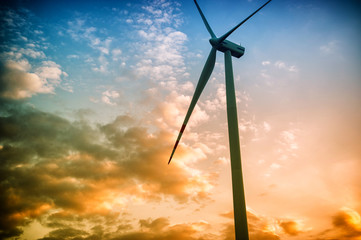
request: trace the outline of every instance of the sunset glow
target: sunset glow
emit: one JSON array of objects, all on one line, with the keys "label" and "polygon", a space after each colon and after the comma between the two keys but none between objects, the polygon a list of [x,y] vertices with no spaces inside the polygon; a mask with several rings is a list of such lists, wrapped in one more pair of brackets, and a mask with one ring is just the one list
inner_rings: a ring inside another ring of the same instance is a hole
[{"label": "sunset glow", "polygon": [[[167,240],[234,240],[233,207],[227,126],[224,66],[223,54],[218,53],[214,71],[197,104],[170,165],[167,163],[210,48],[209,37],[193,1],[162,0],[126,1],[15,1],[1,1],[0,8],[0,209],[0,239],[43,240]],[[361,239],[361,32],[361,5],[359,1],[298,1],[274,0],[229,38],[245,47],[245,55],[233,61],[249,232],[250,240],[329,240],[334,239],[357,240]],[[256,0],[232,1],[212,1],[198,0],[216,35],[221,35],[265,2]]]}]

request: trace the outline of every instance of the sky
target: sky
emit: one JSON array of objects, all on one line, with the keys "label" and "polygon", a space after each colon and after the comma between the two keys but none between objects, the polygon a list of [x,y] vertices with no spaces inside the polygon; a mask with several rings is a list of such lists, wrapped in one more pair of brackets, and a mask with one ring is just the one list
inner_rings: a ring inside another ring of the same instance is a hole
[{"label": "sky", "polygon": [[[223,53],[218,51],[216,65],[191,117],[171,164],[166,165],[210,48],[209,35],[193,2],[174,0],[62,1],[1,1],[0,12],[0,238],[28,240],[97,240],[143,240],[185,239],[196,240],[234,240],[233,210],[227,127]],[[361,239],[361,82],[361,1],[274,0],[233,33],[228,39],[245,47],[245,55],[239,59],[233,58],[242,161],[250,240],[301,240]],[[218,1],[198,0],[216,36],[222,35],[264,3],[260,0]]]}]

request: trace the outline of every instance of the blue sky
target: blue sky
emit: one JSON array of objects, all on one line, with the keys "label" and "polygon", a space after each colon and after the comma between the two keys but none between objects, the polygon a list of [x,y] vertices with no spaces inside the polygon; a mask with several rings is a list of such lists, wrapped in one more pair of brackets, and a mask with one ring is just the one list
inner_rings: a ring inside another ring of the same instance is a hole
[{"label": "blue sky", "polygon": [[[166,164],[210,48],[209,36],[192,1],[147,1],[3,1],[0,10],[1,29],[0,34],[0,112],[1,200],[0,237],[30,239],[233,239],[232,205],[225,97],[223,54],[218,52],[214,71],[196,107],[171,165]],[[361,166],[360,108],[361,104],[361,21],[359,1],[290,1],[274,0],[235,32],[228,39],[245,47],[245,56],[233,61],[247,205],[251,239],[361,239],[361,196],[358,172]],[[223,34],[260,6],[263,1],[198,1],[216,35]]]}]

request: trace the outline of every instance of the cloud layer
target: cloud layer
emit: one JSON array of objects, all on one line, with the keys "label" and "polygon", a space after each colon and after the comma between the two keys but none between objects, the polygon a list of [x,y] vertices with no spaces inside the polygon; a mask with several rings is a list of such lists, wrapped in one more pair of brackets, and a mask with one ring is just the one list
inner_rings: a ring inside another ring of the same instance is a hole
[{"label": "cloud layer", "polygon": [[24,225],[28,222],[48,214],[48,218],[44,220],[47,225],[55,226],[71,216],[94,218],[98,216],[107,216],[113,209],[120,213],[130,201],[159,201],[166,197],[170,197],[181,203],[198,200],[206,199],[209,194],[208,190],[214,177],[197,171],[197,175],[193,175],[191,167],[187,169],[175,164],[170,168],[164,169],[169,152],[169,134],[162,132],[150,134],[145,128],[131,125],[132,119],[128,116],[119,116],[112,122],[108,124],[92,126],[84,122],[71,122],[58,116],[28,108],[22,109],[14,108],[0,118],[0,125],[2,193],[2,222],[1,227],[5,233],[16,232],[18,226]]}]

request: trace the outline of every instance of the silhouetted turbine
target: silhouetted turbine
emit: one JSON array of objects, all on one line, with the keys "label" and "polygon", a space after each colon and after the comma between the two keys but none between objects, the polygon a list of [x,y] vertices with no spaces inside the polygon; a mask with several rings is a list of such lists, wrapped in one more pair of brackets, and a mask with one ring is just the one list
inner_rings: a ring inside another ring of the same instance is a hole
[{"label": "silhouetted turbine", "polygon": [[214,68],[217,50],[223,52],[225,57],[226,98],[227,102],[227,111],[228,127],[230,152],[232,180],[235,232],[236,240],[249,240],[248,231],[245,198],[244,192],[242,172],[240,148],[237,113],[236,99],[234,85],[232,62],[231,56],[238,58],[244,55],[245,48],[225,39],[230,35],[239,27],[265,6],[272,0],[268,1],[254,12],[221,37],[217,38],[204,15],[197,2],[194,0],[196,6],[211,37],[209,41],[212,47],[201,74],[192,99],[172,152],[168,162],[168,165],[170,163],[194,108],[206,84]]}]

